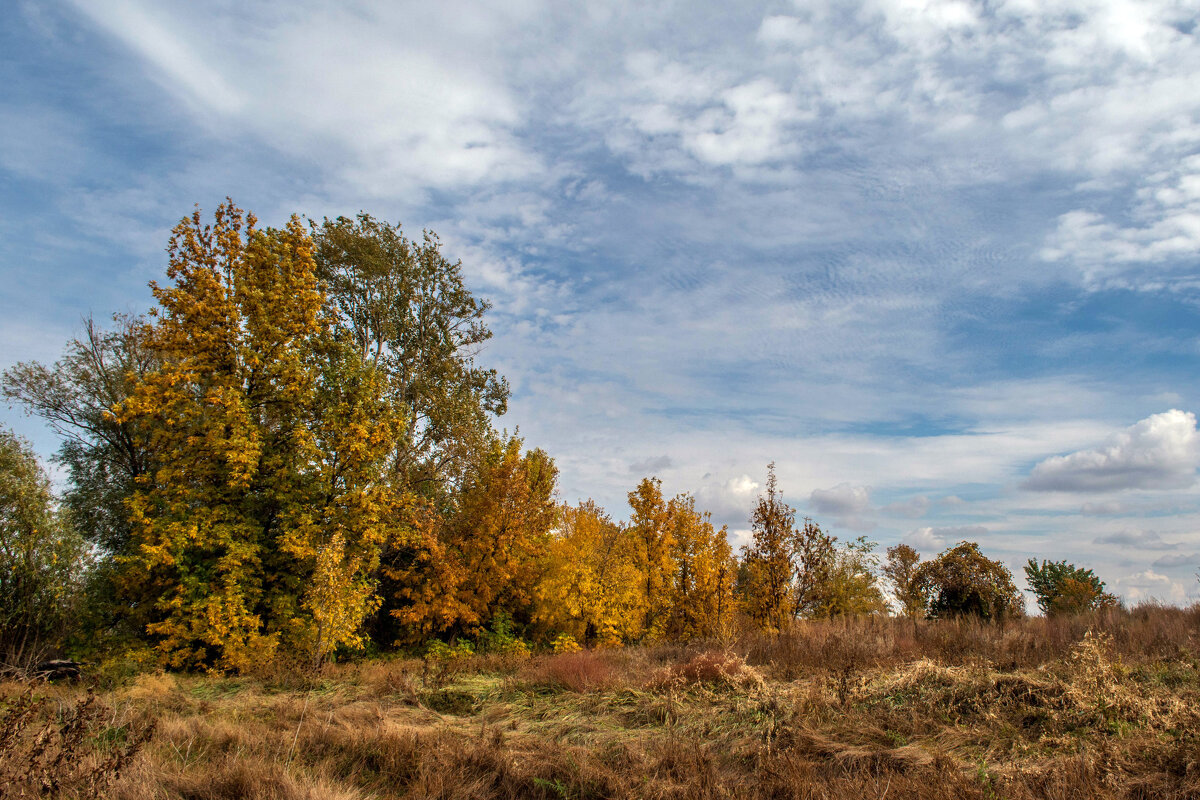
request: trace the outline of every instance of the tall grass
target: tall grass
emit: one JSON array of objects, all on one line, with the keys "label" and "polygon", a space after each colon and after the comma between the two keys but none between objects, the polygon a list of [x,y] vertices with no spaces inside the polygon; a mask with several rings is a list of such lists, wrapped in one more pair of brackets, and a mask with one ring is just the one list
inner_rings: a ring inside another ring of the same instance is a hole
[{"label": "tall grass", "polygon": [[[1200,798],[1200,610],[1145,607],[1070,618],[1018,620],[999,627],[959,619],[936,622],[878,619],[802,623],[777,638],[749,633],[733,641],[465,661],[445,686],[422,685],[420,661],[374,661],[330,666],[321,674],[290,682],[275,674],[241,679],[148,673],[100,696],[105,719],[146,734],[140,749],[126,747],[120,772],[93,786],[60,780],[56,796],[155,799],[528,798],[927,798],[931,800],[1058,798]],[[95,765],[114,754],[108,721],[71,740],[75,762]],[[49,713],[87,700],[80,687],[35,687],[29,703],[44,699],[41,722],[60,726],[70,718]],[[18,709],[27,687],[0,683],[0,709]],[[12,740],[32,743],[36,725]],[[0,795],[15,796],[0,774]]]}]

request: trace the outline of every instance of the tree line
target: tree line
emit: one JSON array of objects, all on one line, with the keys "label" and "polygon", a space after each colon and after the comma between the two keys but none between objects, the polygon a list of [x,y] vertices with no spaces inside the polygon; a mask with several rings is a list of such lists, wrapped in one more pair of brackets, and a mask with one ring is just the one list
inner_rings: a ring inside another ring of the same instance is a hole
[{"label": "tree line", "polygon": [[[591,500],[572,506],[558,503],[554,459],[494,424],[506,410],[510,387],[501,375],[475,361],[492,334],[484,320],[489,307],[466,288],[461,263],[448,260],[433,232],[411,241],[400,228],[365,214],[267,227],[228,200],[206,222],[198,209],[171,231],[165,281],[150,283],[156,303],[144,316],[115,315],[107,328],[89,320],[56,364],[22,363],[4,372],[2,393],[58,432],[65,489],[58,497],[26,441],[0,431],[0,660],[16,666],[68,641],[94,648],[150,648],[165,667],[240,671],[277,656],[319,663],[342,654],[474,639],[505,647],[552,641],[600,646],[724,637],[748,626],[780,632],[797,619],[896,612],[916,616],[970,614],[996,620],[1023,613],[1023,601],[1007,569],[965,542],[924,563],[906,544],[891,548],[882,560],[865,537],[843,543],[806,518],[799,525],[777,486],[773,468],[752,516],[753,540],[738,554],[689,493],[665,498],[659,480],[646,477],[629,494],[629,519],[617,522]],[[1026,575],[1044,613],[1072,612],[1115,603],[1093,572],[1062,562],[1029,562]]]}]

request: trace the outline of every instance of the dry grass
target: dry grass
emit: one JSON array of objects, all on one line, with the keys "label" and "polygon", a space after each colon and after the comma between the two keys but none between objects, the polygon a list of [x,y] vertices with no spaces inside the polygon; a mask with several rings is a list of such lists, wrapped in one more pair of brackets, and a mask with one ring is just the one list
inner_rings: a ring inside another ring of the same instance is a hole
[{"label": "dry grass", "polygon": [[[1200,612],[1154,608],[1065,620],[1027,620],[996,628],[963,622],[922,623],[900,620],[807,624],[777,639],[749,635],[729,649],[675,646],[535,656],[531,659],[470,659],[443,686],[423,685],[419,659],[337,665],[316,676],[267,675],[247,679],[145,673],[89,702],[82,687],[41,686],[30,699],[44,698],[40,720],[61,726],[80,702],[106,708],[91,730],[156,728],[140,752],[134,750],[107,786],[62,783],[57,796],[148,800],[404,798],[941,798],[1200,798]],[[90,733],[70,745],[79,765],[98,765],[115,751]],[[13,709],[25,687],[0,684],[0,698]],[[17,797],[0,776],[0,795]]]}]

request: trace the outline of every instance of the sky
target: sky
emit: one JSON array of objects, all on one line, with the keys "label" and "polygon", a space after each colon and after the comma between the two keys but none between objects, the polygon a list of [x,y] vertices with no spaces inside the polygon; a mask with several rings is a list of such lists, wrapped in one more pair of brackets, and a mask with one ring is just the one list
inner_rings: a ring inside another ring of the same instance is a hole
[{"label": "sky", "polygon": [[[316,218],[367,211],[414,234],[433,229],[475,293],[490,300],[493,338],[477,359],[508,376],[514,395],[500,424],[556,457],[563,502],[595,498],[617,519],[628,517],[626,494],[647,474],[661,477],[665,493],[692,492],[741,545],[772,460],[786,501],[843,539],[865,535],[885,547],[907,541],[928,557],[966,538],[1017,572],[1030,556],[1091,566],[1125,600],[1191,603],[1200,597],[1200,434],[1195,426],[1200,375],[1200,0],[893,0],[773,2],[246,2],[8,0],[0,45],[0,365],[55,359],[86,316],[149,308],[148,281],[163,276],[168,230],[197,205],[207,214],[226,196],[276,226],[294,212]],[[37,421],[5,407],[0,418],[51,457],[58,443]]]}]

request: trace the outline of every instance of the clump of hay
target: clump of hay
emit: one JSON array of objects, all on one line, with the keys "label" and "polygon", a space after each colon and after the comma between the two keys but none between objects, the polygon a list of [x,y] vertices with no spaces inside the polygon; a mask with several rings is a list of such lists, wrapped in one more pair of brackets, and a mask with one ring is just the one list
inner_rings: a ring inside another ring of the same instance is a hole
[{"label": "clump of hay", "polygon": [[747,664],[743,658],[731,652],[714,650],[701,653],[686,662],[673,665],[657,671],[650,681],[651,688],[675,688],[682,689],[695,686],[724,687],[744,690],[761,689],[764,685],[764,679],[758,671]]}]

